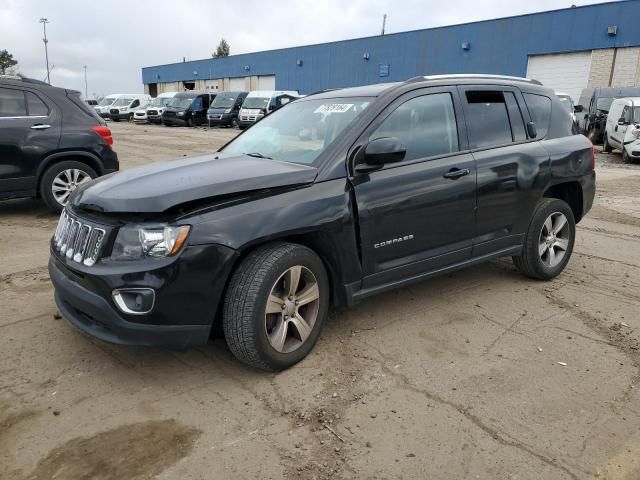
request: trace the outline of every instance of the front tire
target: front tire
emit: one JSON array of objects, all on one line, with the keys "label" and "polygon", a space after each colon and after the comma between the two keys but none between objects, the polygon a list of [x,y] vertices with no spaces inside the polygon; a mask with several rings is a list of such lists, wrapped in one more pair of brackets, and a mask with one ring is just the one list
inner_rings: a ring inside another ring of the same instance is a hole
[{"label": "front tire", "polygon": [[603,151],[606,153],[611,153],[613,149],[608,140],[608,135],[606,134],[604,135],[603,146]]},{"label": "front tire", "polygon": [[539,202],[534,211],[525,239],[521,255],[512,258],[515,265],[522,274],[531,278],[541,280],[549,280],[560,274],[568,263],[573,249],[575,238],[575,221],[573,213],[568,204],[562,200],[551,198],[544,198]]},{"label": "front tire", "polygon": [[44,173],[40,185],[40,194],[44,202],[51,211],[59,213],[63,209],[67,202],[70,195],[77,186],[93,179],[98,176],[94,170],[85,164],[77,161],[64,161],[55,164],[47,169]]},{"label": "front tire", "polygon": [[329,284],[326,270],[320,258],[310,249],[301,245],[286,243],[278,243],[259,248],[247,256],[232,275],[224,301],[223,314],[223,328],[227,343],[234,356],[244,363],[263,370],[278,371],[292,366],[307,356],[317,341],[327,316],[329,301]]}]

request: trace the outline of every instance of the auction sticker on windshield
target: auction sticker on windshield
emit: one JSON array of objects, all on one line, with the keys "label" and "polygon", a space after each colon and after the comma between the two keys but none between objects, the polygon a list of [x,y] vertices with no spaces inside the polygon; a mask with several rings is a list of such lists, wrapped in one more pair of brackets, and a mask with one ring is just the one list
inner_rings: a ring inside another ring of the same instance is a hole
[{"label": "auction sticker on windshield", "polygon": [[354,104],[323,104],[314,111],[314,113],[343,113],[349,110]]}]

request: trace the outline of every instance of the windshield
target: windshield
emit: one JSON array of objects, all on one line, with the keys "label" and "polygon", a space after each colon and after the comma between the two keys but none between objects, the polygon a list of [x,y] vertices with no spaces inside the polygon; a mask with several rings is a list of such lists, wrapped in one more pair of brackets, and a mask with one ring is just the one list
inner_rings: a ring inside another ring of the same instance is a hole
[{"label": "windshield", "polygon": [[114,102],[115,98],[113,97],[105,97],[97,104],[100,106],[108,106],[112,104]]},{"label": "windshield", "polygon": [[371,102],[373,98],[363,97],[320,99],[294,102],[264,118],[230,143],[222,152],[233,154],[249,154],[277,160],[310,165],[335,139]]},{"label": "windshield", "polygon": [[564,108],[569,114],[573,114],[573,105],[571,97],[567,95],[558,95],[560,102]]},{"label": "windshield", "polygon": [[266,109],[271,98],[257,97],[247,97],[243,103],[242,108],[249,109]]},{"label": "windshield", "polygon": [[148,107],[159,107],[164,106],[166,102],[169,99],[165,98],[161,98],[155,97],[157,98],[153,98],[149,104]]},{"label": "windshield", "polygon": [[608,112],[612,103],[614,99],[615,98],[609,97],[603,97],[597,99],[596,106],[597,110],[601,110],[605,112]]},{"label": "windshield", "polygon": [[230,108],[234,105],[236,97],[234,96],[226,96],[218,95],[215,99],[213,103],[211,108]]},{"label": "windshield", "polygon": [[192,104],[194,97],[175,97],[170,100],[170,101],[167,106],[171,107],[184,108],[188,108]]},{"label": "windshield", "polygon": [[114,101],[113,106],[128,106],[133,100],[133,98],[123,97],[125,98],[119,98],[115,103]]}]

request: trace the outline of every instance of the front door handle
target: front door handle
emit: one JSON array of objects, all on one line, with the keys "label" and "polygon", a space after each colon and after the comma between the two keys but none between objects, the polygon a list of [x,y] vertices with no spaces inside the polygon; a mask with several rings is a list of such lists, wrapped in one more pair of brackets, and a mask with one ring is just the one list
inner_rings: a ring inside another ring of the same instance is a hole
[{"label": "front door handle", "polygon": [[456,179],[469,174],[471,170],[467,169],[452,168],[451,170],[443,175],[444,178],[451,179]]},{"label": "front door handle", "polygon": [[36,124],[34,125],[33,125],[29,128],[36,130],[42,130],[46,129],[51,128],[51,125],[45,124]]}]

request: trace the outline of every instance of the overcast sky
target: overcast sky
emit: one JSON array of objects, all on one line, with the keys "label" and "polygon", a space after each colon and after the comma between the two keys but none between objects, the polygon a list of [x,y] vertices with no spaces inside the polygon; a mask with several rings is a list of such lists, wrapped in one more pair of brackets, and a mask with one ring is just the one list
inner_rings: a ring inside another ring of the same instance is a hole
[{"label": "overcast sky", "polygon": [[386,33],[391,33],[568,7],[573,3],[580,5],[600,2],[593,1],[529,0],[459,0],[452,2],[437,0],[319,0],[315,1],[275,0],[218,1],[194,0],[169,1],[161,0],[106,0],[81,2],[69,0],[0,0],[0,48],[9,50],[19,62],[19,71],[26,76],[42,79],[46,76],[41,17],[48,17],[49,58],[52,84],[84,91],[83,64],[88,66],[89,96],[120,92],[142,92],[141,67],[182,61],[183,56],[190,60],[209,57],[222,36],[229,42],[233,54],[375,35],[380,33],[382,14],[388,13]]}]

